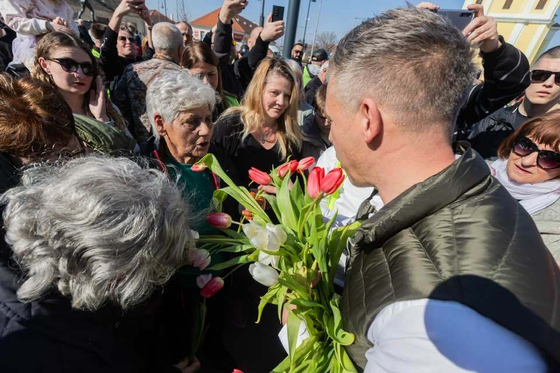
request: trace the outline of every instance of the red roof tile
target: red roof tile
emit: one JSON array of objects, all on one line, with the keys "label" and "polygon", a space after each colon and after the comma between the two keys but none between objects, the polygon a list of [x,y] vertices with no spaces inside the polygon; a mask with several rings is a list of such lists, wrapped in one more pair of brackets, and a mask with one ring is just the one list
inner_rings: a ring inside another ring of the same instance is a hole
[{"label": "red roof tile", "polygon": [[[191,24],[194,26],[212,28],[216,25],[219,17],[220,8],[215,10],[192,21]],[[251,21],[250,21],[243,17],[237,16],[233,21],[233,30],[239,32],[250,34],[253,29],[259,26]]]}]

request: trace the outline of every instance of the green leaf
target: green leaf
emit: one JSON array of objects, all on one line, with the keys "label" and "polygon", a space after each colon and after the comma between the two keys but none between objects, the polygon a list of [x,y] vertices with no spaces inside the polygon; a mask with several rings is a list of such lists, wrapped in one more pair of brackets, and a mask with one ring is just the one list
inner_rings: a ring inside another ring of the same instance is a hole
[{"label": "green leaf", "polygon": [[237,265],[241,264],[250,263],[249,255],[243,255],[234,258],[225,262],[219,263],[212,266],[207,269],[211,270],[215,270],[213,271],[221,270]]},{"label": "green leaf", "polygon": [[221,252],[236,253],[249,251],[253,251],[255,250],[253,246],[249,245],[233,245],[220,249],[219,252]]},{"label": "green leaf", "polygon": [[280,289],[277,294],[278,317],[280,322],[282,322],[282,317],[284,306],[286,295],[288,290],[289,289],[281,285]]},{"label": "green leaf", "polygon": [[283,225],[287,227],[293,231],[297,231],[297,224],[298,220],[291,200],[289,187],[288,186],[289,182],[289,178],[287,177],[283,180],[281,188],[278,191],[277,197],[278,205],[279,210],[282,211],[281,221]]},{"label": "green leaf", "polygon": [[265,306],[275,297],[281,287],[277,284],[268,289],[267,293],[263,296],[262,295],[261,300],[258,307],[258,316],[256,321],[257,325],[260,322],[261,316]]},{"label": "green leaf", "polygon": [[287,328],[288,342],[290,362],[290,370],[294,369],[294,361],[296,356],[295,354],[297,346],[297,340],[299,335],[299,331],[301,323],[301,321],[291,309],[288,314]]}]

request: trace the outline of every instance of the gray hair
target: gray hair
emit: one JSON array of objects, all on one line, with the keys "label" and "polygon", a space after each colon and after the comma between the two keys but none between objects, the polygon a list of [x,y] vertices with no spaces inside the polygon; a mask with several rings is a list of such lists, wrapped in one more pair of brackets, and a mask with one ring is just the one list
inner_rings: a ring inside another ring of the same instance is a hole
[{"label": "gray hair", "polygon": [[380,105],[390,110],[407,131],[429,131],[433,129],[432,124],[440,126],[446,125],[445,131],[450,134],[459,111],[472,84],[476,71],[473,61],[474,53],[467,39],[446,19],[428,10],[399,8],[383,13],[361,24],[348,33],[339,43],[329,69],[330,79],[334,79],[328,87],[345,103],[346,110],[353,112],[368,95]]},{"label": "gray hair", "polygon": [[1,201],[7,204],[4,215],[7,242],[12,248],[14,256],[26,276],[17,293],[21,301],[35,301],[54,287],[71,299],[72,308],[94,310],[109,302],[119,306],[124,310],[138,304],[147,298],[157,286],[165,284],[178,268],[186,263],[189,248],[193,246],[193,238],[188,227],[188,209],[179,192],[161,171],[145,169],[129,159],[92,156],[69,161],[63,165],[41,165],[24,171],[22,185],[5,192]]},{"label": "gray hair", "polygon": [[181,33],[177,26],[168,22],[159,22],[153,26],[152,33],[152,40],[154,48],[157,52],[161,53],[170,54],[178,51],[179,47],[183,45],[183,42]]},{"label": "gray hair", "polygon": [[213,111],[216,101],[216,93],[211,86],[190,75],[184,70],[163,70],[149,85],[146,96],[147,112],[152,128],[152,133],[155,139],[156,146],[159,145],[160,135],[156,127],[154,120],[154,116],[157,112],[164,118],[166,122],[171,123],[183,112],[203,107],[208,107],[210,111]]},{"label": "gray hair", "polygon": [[303,74],[302,69],[298,62],[294,60],[290,59],[286,59],[285,61],[289,66],[293,73],[293,74],[295,81],[296,86],[299,87],[300,91],[300,96],[303,101],[303,80],[302,76]]}]

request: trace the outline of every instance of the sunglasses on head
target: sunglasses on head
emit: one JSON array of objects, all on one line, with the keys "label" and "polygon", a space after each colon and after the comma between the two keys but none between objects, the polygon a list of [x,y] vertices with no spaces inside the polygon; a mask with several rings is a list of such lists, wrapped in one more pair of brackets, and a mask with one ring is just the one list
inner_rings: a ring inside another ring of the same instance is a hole
[{"label": "sunglasses on head", "polygon": [[80,67],[84,75],[90,76],[94,76],[94,69],[93,64],[89,62],[79,63],[69,58],[47,58],[47,60],[52,61],[58,63],[65,72],[76,72]]},{"label": "sunglasses on head", "polygon": [[527,156],[535,152],[538,152],[537,161],[537,165],[544,170],[550,170],[560,168],[560,153],[546,150],[540,150],[534,142],[524,136],[518,136],[514,142],[512,152],[521,157]]},{"label": "sunglasses on head", "polygon": [[532,70],[531,73],[531,82],[534,83],[541,83],[547,81],[550,77],[550,76],[554,74],[554,78],[555,84],[560,86],[560,72],[556,72],[545,70]]},{"label": "sunglasses on head", "polygon": [[128,38],[123,36],[119,36],[121,37],[118,37],[118,40],[126,43],[127,39],[131,44],[135,44],[135,39],[131,37]]}]

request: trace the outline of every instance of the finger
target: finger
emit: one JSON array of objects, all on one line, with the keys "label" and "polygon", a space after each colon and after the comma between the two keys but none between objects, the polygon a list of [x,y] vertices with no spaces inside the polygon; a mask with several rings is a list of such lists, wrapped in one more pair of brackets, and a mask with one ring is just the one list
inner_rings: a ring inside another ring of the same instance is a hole
[{"label": "finger", "polygon": [[467,40],[469,40],[471,42],[475,39],[480,37],[480,35],[485,34],[489,32],[493,32],[493,29],[490,27],[479,27],[470,34],[468,35]]},{"label": "finger", "polygon": [[268,23],[272,22],[272,13],[270,13],[267,18],[266,22]]},{"label": "finger", "polygon": [[480,17],[484,15],[484,9],[482,4],[472,4],[468,5],[467,9],[472,10],[475,12],[475,17]]},{"label": "finger", "polygon": [[489,31],[480,35],[476,38],[471,41],[470,41],[472,45],[483,42],[487,40],[491,40],[495,35],[493,32]]},{"label": "finger", "polygon": [[489,20],[485,17],[478,17],[480,18],[475,18],[467,25],[463,31],[463,35],[467,36],[477,28],[479,27],[488,21]]},{"label": "finger", "polygon": [[440,8],[440,7],[430,2],[421,2],[415,7],[420,8],[434,10],[436,10]]}]

